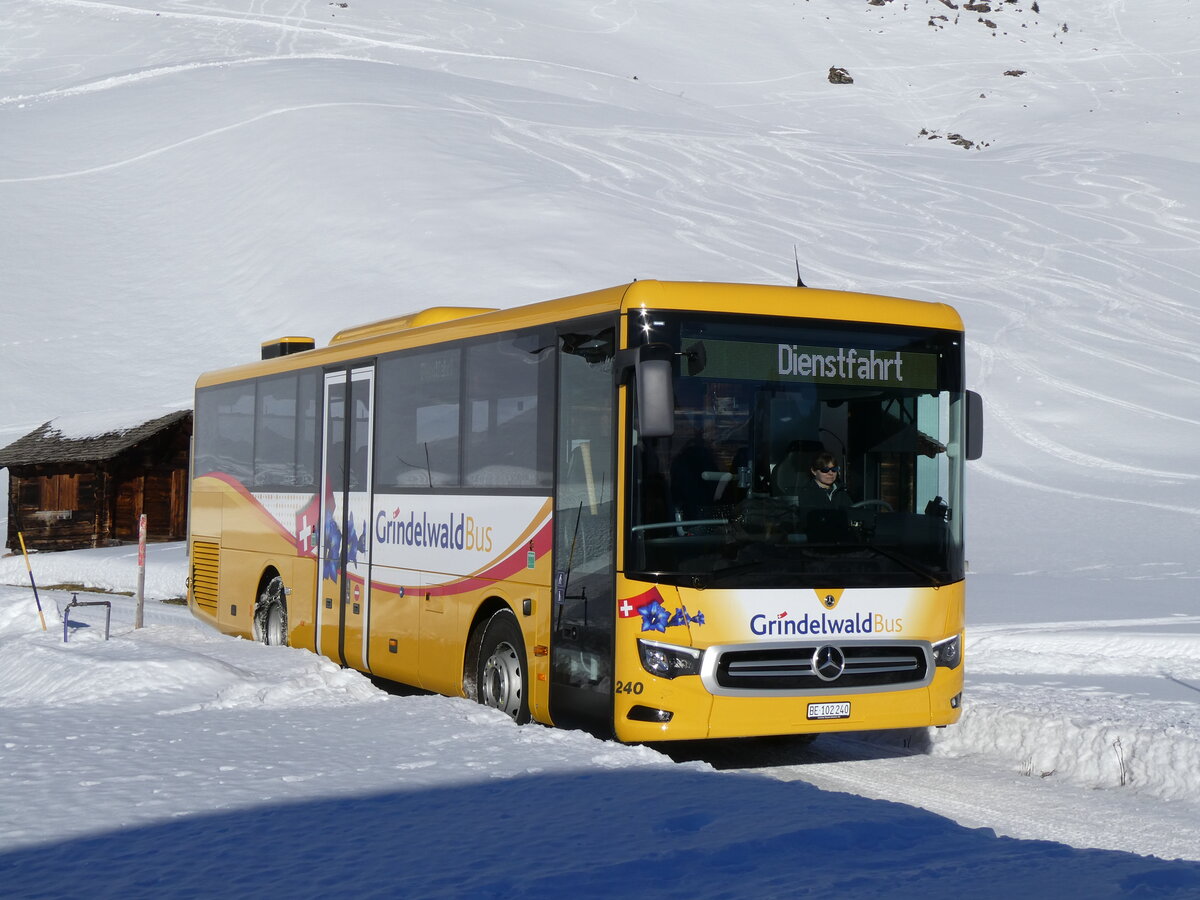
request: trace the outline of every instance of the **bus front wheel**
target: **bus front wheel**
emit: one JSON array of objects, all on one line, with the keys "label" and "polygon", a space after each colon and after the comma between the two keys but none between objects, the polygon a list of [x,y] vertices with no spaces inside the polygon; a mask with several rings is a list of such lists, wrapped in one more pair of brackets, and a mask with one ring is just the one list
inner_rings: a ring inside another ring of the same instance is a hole
[{"label": "bus front wheel", "polygon": [[286,601],[286,591],[281,577],[276,575],[267,584],[258,598],[255,614],[257,637],[264,645],[288,646],[288,631]]},{"label": "bus front wheel", "polygon": [[476,685],[476,696],[481,704],[503,711],[521,725],[530,720],[526,655],[523,636],[516,618],[510,610],[503,610],[493,615],[485,628],[481,643]]}]

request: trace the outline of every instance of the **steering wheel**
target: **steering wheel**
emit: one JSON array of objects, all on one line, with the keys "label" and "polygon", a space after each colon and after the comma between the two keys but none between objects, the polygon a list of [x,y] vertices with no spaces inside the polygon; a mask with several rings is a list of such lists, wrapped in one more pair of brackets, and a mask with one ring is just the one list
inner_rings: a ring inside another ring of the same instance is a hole
[{"label": "steering wheel", "polygon": [[893,512],[894,510],[890,503],[886,501],[878,499],[871,499],[861,501],[851,504],[852,508],[878,507],[888,512]]}]

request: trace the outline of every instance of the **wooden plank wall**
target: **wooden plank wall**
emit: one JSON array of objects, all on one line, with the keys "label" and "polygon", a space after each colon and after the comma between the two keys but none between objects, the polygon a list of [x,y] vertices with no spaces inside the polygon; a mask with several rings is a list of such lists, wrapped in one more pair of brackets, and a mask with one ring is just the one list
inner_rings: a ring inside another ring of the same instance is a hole
[{"label": "wooden plank wall", "polygon": [[[9,468],[9,514],[7,547],[19,551],[18,531],[23,533],[28,549],[57,550],[97,546],[99,531],[98,500],[102,496],[104,476],[94,468],[67,472],[48,470],[43,467]],[[43,496],[49,503],[43,506]]]},{"label": "wooden plank wall", "polygon": [[70,466],[13,466],[9,468],[8,525],[7,548],[19,552],[18,531],[23,532],[28,549],[51,550],[81,549],[137,541],[138,516],[145,511],[148,523],[148,541],[180,541],[186,539],[190,430],[184,426],[158,435],[108,463],[86,463]]}]

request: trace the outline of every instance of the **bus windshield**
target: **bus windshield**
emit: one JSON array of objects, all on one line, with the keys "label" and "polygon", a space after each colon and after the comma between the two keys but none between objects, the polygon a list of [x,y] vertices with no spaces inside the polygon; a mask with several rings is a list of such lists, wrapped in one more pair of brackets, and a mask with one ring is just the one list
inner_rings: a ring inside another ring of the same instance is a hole
[{"label": "bus windshield", "polygon": [[948,584],[963,579],[962,487],[965,410],[961,334],[940,330],[799,319],[726,316],[643,310],[629,317],[630,343],[664,343],[674,351],[674,435],[638,440],[635,414],[629,429],[629,515],[624,564],[627,575],[698,588],[925,586]]}]

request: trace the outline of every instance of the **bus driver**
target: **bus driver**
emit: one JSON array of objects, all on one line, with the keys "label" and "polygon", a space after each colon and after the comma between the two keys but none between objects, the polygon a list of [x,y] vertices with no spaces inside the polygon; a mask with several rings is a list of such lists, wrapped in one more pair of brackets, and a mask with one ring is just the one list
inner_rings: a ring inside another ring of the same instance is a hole
[{"label": "bus driver", "polygon": [[834,456],[826,451],[818,452],[813,458],[806,474],[802,467],[804,463],[799,461],[799,451],[794,449],[776,469],[775,476],[777,488],[781,494],[795,497],[797,506],[817,509],[846,508],[852,504],[849,492],[837,482],[841,469]]},{"label": "bus driver", "polygon": [[799,487],[797,493],[799,505],[803,507],[832,508],[845,508],[851,506],[852,502],[848,491],[837,482],[841,469],[833,455],[827,451],[816,454],[810,467],[811,479]]}]

